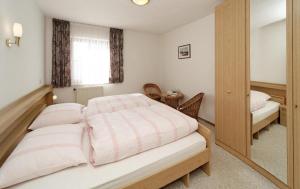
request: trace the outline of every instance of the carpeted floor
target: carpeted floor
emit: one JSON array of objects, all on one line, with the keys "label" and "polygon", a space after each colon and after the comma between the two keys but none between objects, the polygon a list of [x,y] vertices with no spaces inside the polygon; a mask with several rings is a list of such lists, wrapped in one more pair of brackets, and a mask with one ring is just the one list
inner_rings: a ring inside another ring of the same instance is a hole
[{"label": "carpeted floor", "polygon": [[252,160],[270,172],[278,178],[287,184],[287,128],[281,125],[277,124],[272,124],[274,125],[269,126],[269,130],[262,130],[259,135],[259,140],[253,140],[253,144],[251,148],[251,154]]},{"label": "carpeted floor", "polygon": [[[203,172],[199,169],[195,171],[191,174],[190,181],[190,189],[278,189],[275,185],[241,161],[224,150],[215,144],[213,140],[212,155],[212,165],[211,176],[208,176]],[[185,187],[181,181],[177,181],[165,187],[165,189],[184,189]],[[214,130],[214,127],[209,126],[210,130]]]}]

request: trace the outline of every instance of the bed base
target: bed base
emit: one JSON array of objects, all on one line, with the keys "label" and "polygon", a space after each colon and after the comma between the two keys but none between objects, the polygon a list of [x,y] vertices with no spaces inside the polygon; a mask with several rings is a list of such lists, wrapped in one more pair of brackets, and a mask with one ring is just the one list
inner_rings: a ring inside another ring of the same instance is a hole
[{"label": "bed base", "polygon": [[148,177],[124,187],[124,189],[158,189],[163,187],[179,179],[181,179],[186,187],[189,187],[189,177],[191,172],[199,168],[203,168],[202,169],[209,177],[211,173],[210,156],[211,158],[211,131],[207,128],[199,124],[199,128],[197,132],[199,132],[206,139],[207,143],[207,148],[202,152],[194,156],[179,163],[164,170]]},{"label": "bed base", "polygon": [[[274,113],[269,116],[263,120],[255,124],[251,124],[252,126],[251,130],[252,128],[251,146],[253,143],[253,138],[258,139],[259,139],[259,132],[263,129],[268,129],[269,125],[273,122],[277,122],[279,118],[279,111],[278,111]],[[253,120],[253,117],[251,113],[251,120]]]}]

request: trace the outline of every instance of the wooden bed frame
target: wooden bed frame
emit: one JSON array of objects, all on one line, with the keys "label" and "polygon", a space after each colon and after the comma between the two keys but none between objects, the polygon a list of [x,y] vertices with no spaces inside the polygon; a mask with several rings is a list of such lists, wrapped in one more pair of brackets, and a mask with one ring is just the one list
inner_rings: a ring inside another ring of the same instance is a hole
[{"label": "wooden bed frame", "polygon": [[[268,128],[269,125],[274,122],[278,122],[279,116],[279,111],[277,111],[266,118],[255,124],[252,123],[253,117],[251,113],[251,121],[252,129],[251,127],[252,133],[252,137],[253,135],[252,139],[252,140],[254,139],[253,138],[258,139],[259,139],[259,131],[261,131],[263,129]],[[252,142],[251,140],[251,144],[253,144],[253,141]]]},{"label": "wooden bed frame", "polygon": [[[0,111],[0,166],[1,166],[27,132],[29,132],[28,128],[33,121],[46,106],[53,104],[53,90],[51,86],[43,86],[14,102],[1,110]],[[189,174],[196,169],[201,167],[206,174],[210,175],[211,140],[211,131],[207,128],[199,124],[198,132],[206,139],[207,145],[206,149],[202,152],[194,156],[164,170],[160,172],[145,178],[135,183],[133,183],[123,188],[130,189],[157,189],[167,185],[179,179],[181,179],[188,188],[189,184]]]},{"label": "wooden bed frame", "polygon": [[204,172],[210,177],[210,173],[211,165],[210,167],[211,147],[211,131],[207,128],[200,124],[197,132],[201,134],[206,140],[207,144],[207,148],[202,152],[192,157],[177,164],[162,171],[135,183],[133,183],[123,189],[156,189],[161,188],[181,178],[186,187],[189,187],[189,177],[191,172],[201,167]]},{"label": "wooden bed frame", "polygon": [[[266,93],[270,95],[271,96],[271,100],[279,103],[282,105],[286,105],[286,85],[280,84],[276,84],[263,82],[251,81],[251,90],[254,90]],[[280,112],[278,111],[267,117],[263,120],[255,124],[252,123],[253,119],[253,115],[251,113],[251,126],[252,124],[251,130],[252,136],[251,140],[251,144],[253,144],[253,138],[259,139],[259,131],[268,127],[271,123],[276,122],[279,120],[280,116]]]}]

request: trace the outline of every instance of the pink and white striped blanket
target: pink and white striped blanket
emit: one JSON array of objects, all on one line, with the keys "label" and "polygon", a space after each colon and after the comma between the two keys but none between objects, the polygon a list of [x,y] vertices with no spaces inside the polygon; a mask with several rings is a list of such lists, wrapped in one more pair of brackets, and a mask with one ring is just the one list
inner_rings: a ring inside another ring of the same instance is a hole
[{"label": "pink and white striped blanket", "polygon": [[154,148],[173,142],[194,132],[198,127],[198,122],[195,120],[163,104],[158,103],[153,105],[133,108],[109,113],[103,113],[88,117],[87,120],[89,127],[89,133],[91,145],[91,151],[90,160],[93,165],[101,165],[117,161]]},{"label": "pink and white striped blanket", "polygon": [[112,96],[108,96],[96,98],[89,100],[86,115],[87,117],[95,115],[101,113],[107,113],[119,111],[125,109],[129,109],[137,107],[148,106],[159,103],[155,101],[142,94],[136,93],[134,94],[118,95]]}]

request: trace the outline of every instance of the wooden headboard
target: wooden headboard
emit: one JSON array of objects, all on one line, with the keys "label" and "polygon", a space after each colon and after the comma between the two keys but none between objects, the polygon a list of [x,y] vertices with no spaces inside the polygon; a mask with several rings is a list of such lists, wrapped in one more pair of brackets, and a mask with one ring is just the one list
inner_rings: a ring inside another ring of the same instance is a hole
[{"label": "wooden headboard", "polygon": [[269,94],[272,98],[272,100],[277,102],[281,104],[282,105],[286,105],[286,85],[282,84],[278,84],[270,83],[263,82],[251,81],[251,90],[254,90],[263,92]]},{"label": "wooden headboard", "polygon": [[9,155],[24,136],[28,131],[28,127],[44,108],[49,105],[53,104],[53,90],[51,86],[44,86],[40,88],[17,100],[1,110],[0,111],[0,165],[2,165]]}]

